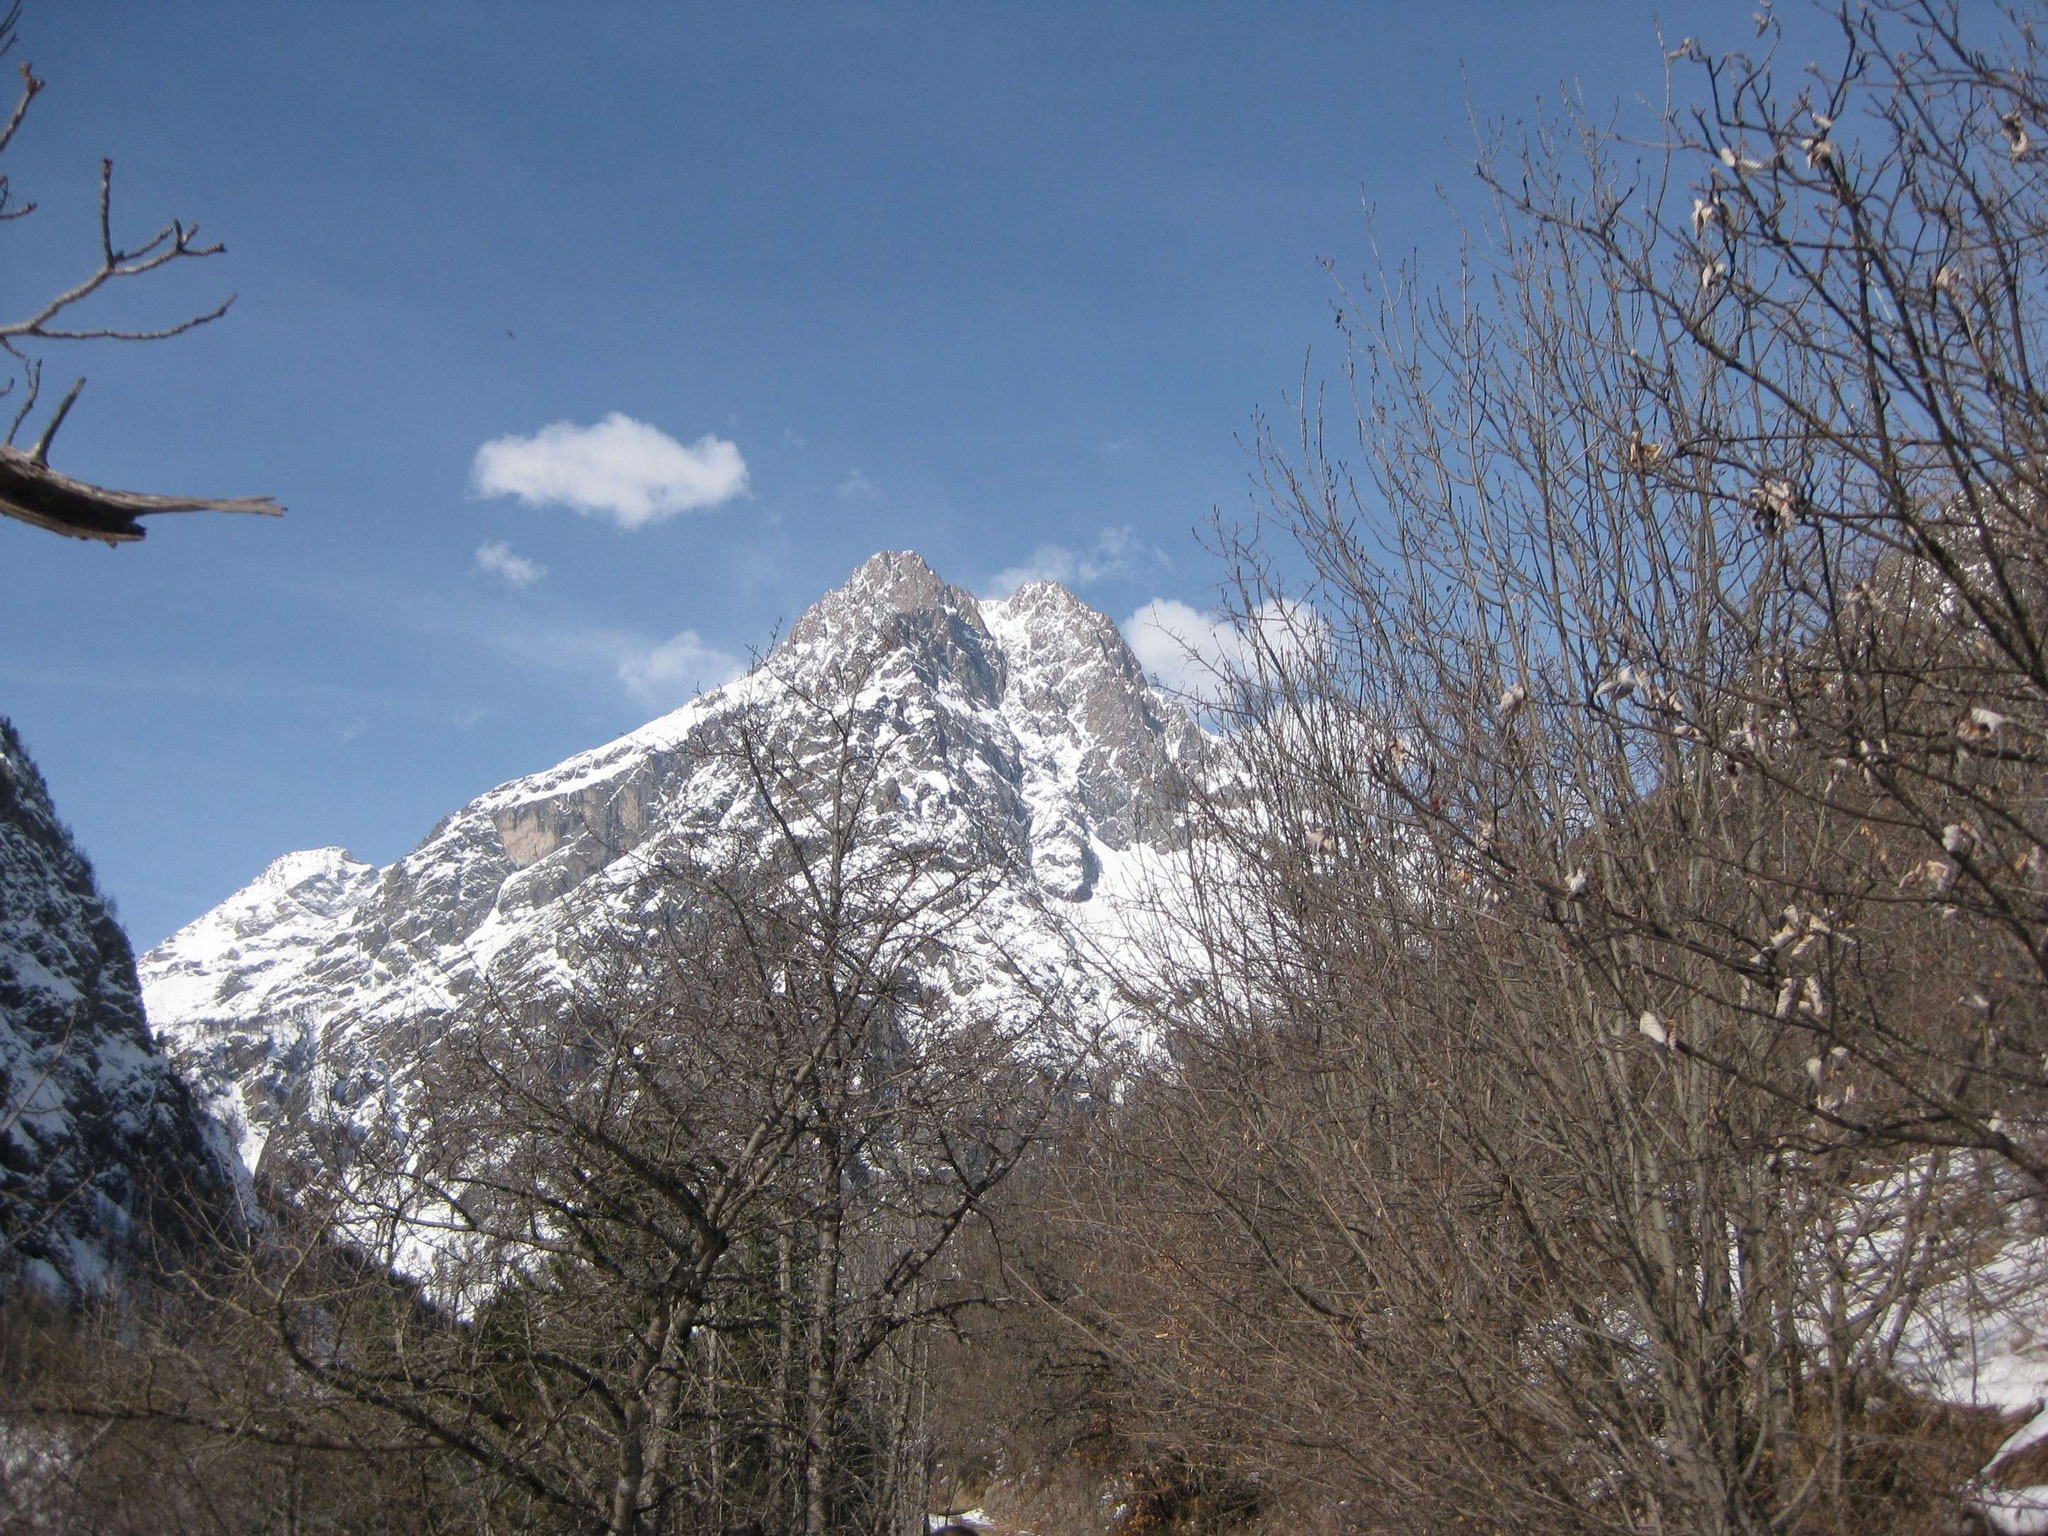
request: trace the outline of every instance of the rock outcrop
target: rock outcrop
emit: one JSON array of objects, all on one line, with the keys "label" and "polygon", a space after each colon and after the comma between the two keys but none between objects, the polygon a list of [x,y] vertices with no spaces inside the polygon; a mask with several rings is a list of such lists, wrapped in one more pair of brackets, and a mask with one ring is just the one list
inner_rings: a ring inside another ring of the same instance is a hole
[{"label": "rock outcrop", "polygon": [[175,1252],[198,1226],[234,1219],[230,1152],[147,1029],[131,946],[96,887],[89,865],[54,812],[46,785],[11,724],[0,720],[0,1286],[28,1280],[60,1295],[79,1296],[109,1284],[146,1254]]}]

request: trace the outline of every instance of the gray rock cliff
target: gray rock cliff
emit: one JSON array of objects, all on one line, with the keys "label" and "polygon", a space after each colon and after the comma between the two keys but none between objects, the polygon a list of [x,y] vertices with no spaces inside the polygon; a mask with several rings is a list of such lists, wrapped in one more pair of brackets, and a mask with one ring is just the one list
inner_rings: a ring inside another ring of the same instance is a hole
[{"label": "gray rock cliff", "polygon": [[0,1286],[28,1279],[59,1295],[77,1296],[108,1285],[146,1257],[173,1253],[200,1228],[232,1217],[229,1150],[145,1025],[135,962],[129,943],[97,889],[89,865],[54,812],[47,787],[10,722],[0,720]]}]

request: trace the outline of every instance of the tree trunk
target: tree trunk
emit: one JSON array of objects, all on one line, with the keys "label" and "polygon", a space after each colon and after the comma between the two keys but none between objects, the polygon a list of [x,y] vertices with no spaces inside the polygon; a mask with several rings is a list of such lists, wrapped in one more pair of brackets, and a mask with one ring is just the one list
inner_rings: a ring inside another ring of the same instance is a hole
[{"label": "tree trunk", "polygon": [[818,1250],[812,1288],[805,1399],[805,1536],[828,1536],[830,1501],[835,1479],[835,1396],[839,1274],[841,1262],[841,1179],[836,1147],[828,1142],[823,1175],[826,1199],[818,1235]]}]

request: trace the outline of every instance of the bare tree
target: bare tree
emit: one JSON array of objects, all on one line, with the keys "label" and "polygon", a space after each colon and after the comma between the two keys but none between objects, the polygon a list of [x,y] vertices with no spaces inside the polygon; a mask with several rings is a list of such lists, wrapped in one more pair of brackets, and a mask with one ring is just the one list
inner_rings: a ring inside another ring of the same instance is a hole
[{"label": "bare tree", "polygon": [[[449,1450],[480,1469],[524,1520],[611,1533],[756,1528],[811,1532],[922,1530],[930,1453],[926,1339],[979,1297],[947,1255],[1030,1145],[1074,1070],[1056,998],[1025,991],[978,1003],[945,983],[1003,872],[995,850],[881,837],[901,728],[873,706],[830,704],[787,681],[773,721],[743,711],[720,724],[714,753],[733,804],[688,850],[640,870],[631,921],[583,931],[571,990],[508,991],[420,1042],[426,1064],[392,1116],[307,1123],[292,1170],[292,1207],[248,1282],[218,1299],[268,1326],[314,1394],[363,1408],[406,1443]],[[855,677],[834,680],[832,699],[859,699]]]},{"label": "bare tree", "polygon": [[1673,70],[1697,69],[1702,106],[1671,108],[1647,157],[1579,112],[1483,146],[1491,210],[1461,281],[1439,291],[1387,270],[1341,298],[1357,443],[1340,448],[1312,398],[1293,443],[1266,437],[1267,517],[1225,538],[1249,660],[1229,682],[1230,770],[1199,799],[1207,831],[1163,918],[1149,996],[1166,1049],[1114,1122],[1106,1171],[1078,1183],[1072,1219],[1088,1232],[1060,1310],[1121,1372],[1132,1433],[1278,1486],[1318,1481],[1362,1528],[1482,1518],[1519,1530],[1932,1530],[1968,1469],[1973,1430],[1912,1395],[1911,1348],[1931,1304],[2026,1227],[2044,1176],[2039,678],[2040,398],[2030,379],[2041,319],[2040,62],[2024,27],[1994,56],[1965,40],[1956,6],[1902,2],[1843,11],[1838,61],[1785,87],[1765,60],[1671,50]]},{"label": "bare tree", "polygon": [[[2038,755],[2042,419],[2031,371],[2043,318],[2044,181],[2028,127],[2044,107],[2042,58],[2030,28],[2016,25],[1985,50],[1965,38],[1958,5],[1905,0],[1839,17],[1840,66],[1782,89],[1768,59],[1700,60],[1703,105],[1673,117],[1665,174],[1677,192],[1635,213],[1617,175],[1575,210],[1557,177],[1519,181],[1509,205],[1596,270],[1656,343],[1596,419],[1632,453],[1647,515],[1662,516],[1675,495],[1699,499],[1691,526],[1721,525],[1722,558],[1777,619],[1744,638],[1717,718],[1671,719],[1704,731],[1720,774],[1769,781],[1762,794],[1801,807],[1820,839],[1760,868],[1791,908],[1834,908],[1870,925],[1873,944],[1920,929],[1917,963],[1928,986],[1975,1015],[1976,1028],[1933,1023],[1929,1008],[1863,1008],[1851,984],[1819,1041],[1868,1069],[1862,1108],[1843,1117],[1845,1133],[1984,1148],[2042,1178],[2047,1171],[2015,1112],[2047,1087],[2037,1022],[2044,948]],[[1750,932],[1720,944],[1729,986],[1799,990],[1789,1017],[1812,1022],[1830,981],[1760,962]],[[1833,966],[1850,958],[1843,946],[1810,929]],[[1857,837],[1854,851],[1818,852],[1843,833]]]}]

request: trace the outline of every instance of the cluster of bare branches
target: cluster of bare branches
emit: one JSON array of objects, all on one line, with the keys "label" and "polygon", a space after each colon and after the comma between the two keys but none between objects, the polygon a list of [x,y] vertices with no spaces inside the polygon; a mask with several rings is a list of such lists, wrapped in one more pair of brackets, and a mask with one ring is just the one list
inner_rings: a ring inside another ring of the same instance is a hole
[{"label": "cluster of bare branches", "polygon": [[[0,348],[11,370],[0,386],[0,400],[12,398],[13,411],[0,452],[0,512],[63,535],[115,544],[142,539],[139,516],[176,511],[215,510],[277,514],[283,510],[270,498],[188,498],[109,490],[59,474],[47,466],[52,443],[87,381],[79,376],[48,415],[33,445],[24,450],[14,444],[41,401],[43,365],[40,349],[44,344],[95,341],[147,342],[173,338],[223,317],[234,302],[233,294],[210,309],[146,328],[97,324],[79,315],[80,308],[113,286],[143,278],[174,263],[222,255],[225,246],[201,241],[198,224],[174,218],[134,245],[116,240],[113,211],[113,161],[102,159],[98,195],[98,250],[91,269],[16,318],[0,320]],[[0,130],[0,157],[11,147],[45,83],[25,60],[19,65],[20,91]],[[34,216],[38,204],[19,198],[7,173],[0,171],[0,224]],[[22,0],[14,0],[0,17],[0,60],[14,52]]]},{"label": "cluster of bare branches", "polygon": [[1228,682],[1231,770],[1205,793],[1190,882],[1166,892],[1152,1001],[1164,1048],[1075,1170],[1040,1289],[1115,1384],[1099,1399],[1137,1445],[1313,1499],[1336,1528],[1759,1532],[1940,1529],[2000,1435],[1994,1417],[1936,1401],[1927,1345],[1954,1298],[2031,1243],[2048,1173],[2048,651],[2048,402],[2032,372],[2048,323],[2048,65],[2023,17],[1979,47],[1946,0],[1895,0],[1841,11],[1832,63],[1788,73],[1765,53],[1710,58],[1688,39],[1669,51],[1673,102],[1647,155],[1572,107],[1525,134],[1485,136],[1479,172],[1492,197],[1460,282],[1438,289],[1384,268],[1341,299],[1355,440],[1345,445],[1312,397],[1293,441],[1266,435],[1267,515],[1224,536],[1249,660]]},{"label": "cluster of bare branches", "polygon": [[[112,160],[102,160],[98,203],[99,257],[93,271],[45,300],[30,314],[0,323],[0,346],[17,365],[16,374],[0,391],[20,397],[5,440],[10,447],[38,401],[41,379],[40,361],[22,348],[35,342],[99,340],[138,341],[169,339],[222,317],[233,302],[233,295],[208,311],[148,329],[79,325],[70,312],[111,284],[145,275],[180,259],[201,259],[223,253],[222,244],[200,244],[197,225],[175,219],[133,248],[115,243],[112,221]],[[9,148],[45,84],[26,61],[19,65],[20,92],[0,134],[0,155]],[[30,454],[39,461],[46,460],[49,447],[85,380],[79,379],[51,415]],[[0,173],[0,222],[24,219],[37,212],[37,203],[18,199],[8,177]],[[0,20],[0,59],[13,52],[21,7],[18,0]]]}]

